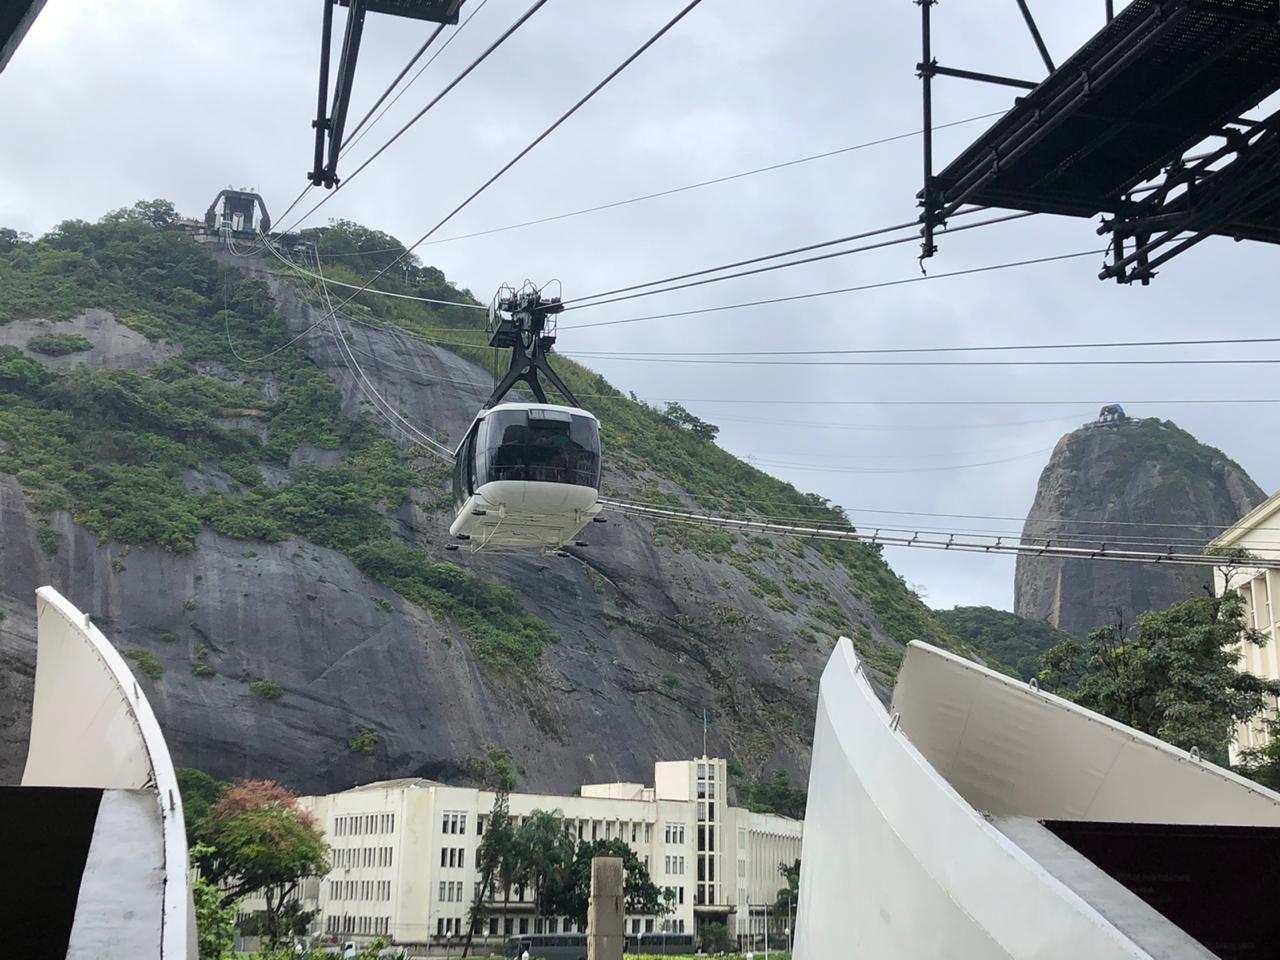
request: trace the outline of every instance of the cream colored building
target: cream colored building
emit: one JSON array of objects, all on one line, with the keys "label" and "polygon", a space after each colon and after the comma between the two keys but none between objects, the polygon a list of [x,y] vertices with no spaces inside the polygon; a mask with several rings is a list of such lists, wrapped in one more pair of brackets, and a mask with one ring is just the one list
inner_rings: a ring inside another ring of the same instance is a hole
[{"label": "cream colored building", "polygon": [[[1273,681],[1280,678],[1280,631],[1277,624],[1280,619],[1280,570],[1242,567],[1234,568],[1220,567],[1215,569],[1215,586],[1219,595],[1228,590],[1238,591],[1244,600],[1246,624],[1260,631],[1267,639],[1261,647],[1243,643],[1239,668]],[[1280,558],[1280,493],[1276,493],[1211,542],[1210,548],[1243,548],[1256,557],[1271,559]],[[1236,739],[1230,750],[1231,763],[1235,763],[1239,749],[1261,747],[1269,738],[1261,721],[1238,725]]]},{"label": "cream colored building", "polygon": [[[763,936],[765,904],[772,904],[784,882],[777,865],[800,858],[802,822],[779,816],[728,806],[726,761],[719,758],[655,763],[653,787],[632,783],[585,784],[577,797],[512,792],[508,811],[517,824],[537,810],[560,812],[578,841],[623,839],[646,866],[655,885],[675,891],[673,910],[667,917],[627,915],[627,934],[661,931],[696,933],[706,921],[726,922],[731,936]],[[332,871],[325,877],[303,885],[304,908],[317,911],[313,927],[322,937],[361,941],[382,935],[394,943],[443,948],[460,943],[466,932],[466,917],[477,881],[476,854],[494,801],[494,792],[417,779],[378,782],[330,795],[301,798],[302,805],[314,814],[331,847]],[[566,917],[534,918],[531,892],[513,889],[505,913],[500,893],[478,933],[482,943],[521,933],[582,932]],[[241,909],[250,911],[261,906],[248,901]]]}]

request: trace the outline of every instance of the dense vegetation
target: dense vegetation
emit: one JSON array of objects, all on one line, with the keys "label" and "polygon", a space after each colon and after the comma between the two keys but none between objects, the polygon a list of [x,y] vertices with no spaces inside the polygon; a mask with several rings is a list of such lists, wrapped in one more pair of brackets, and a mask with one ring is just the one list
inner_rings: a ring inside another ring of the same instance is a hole
[{"label": "dense vegetation", "polygon": [[27,342],[27,348],[33,352],[51,356],[61,356],[91,350],[93,343],[85,337],[75,334],[47,334],[33,336]]},{"label": "dense vegetation", "polygon": [[1039,674],[1041,655],[1052,646],[1070,638],[1068,634],[1047,623],[1024,618],[1010,612],[978,606],[935,611],[937,617],[954,636],[965,643],[989,665],[1020,679],[1026,680]]}]

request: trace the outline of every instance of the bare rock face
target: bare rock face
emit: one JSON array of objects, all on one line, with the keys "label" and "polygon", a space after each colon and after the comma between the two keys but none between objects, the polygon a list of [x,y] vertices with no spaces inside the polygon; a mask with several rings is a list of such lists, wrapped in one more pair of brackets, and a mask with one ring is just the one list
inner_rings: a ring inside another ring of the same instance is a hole
[{"label": "bare rock face", "polygon": [[[1109,544],[1143,550],[1200,553],[1207,542],[1265,499],[1265,494],[1237,464],[1220,451],[1204,445],[1169,421],[1115,419],[1091,424],[1062,437],[1041,475],[1035,500],[1024,526],[1024,538],[1075,545]],[[1019,616],[1044,621],[1080,637],[1099,625],[1121,623],[1128,627],[1138,615],[1202,593],[1212,580],[1211,568],[1103,562],[1022,555],[1016,564],[1015,611]]]},{"label": "bare rock face", "polygon": [[[159,364],[179,354],[181,349],[175,344],[151,340],[117,320],[110,312],[100,309],[90,309],[70,319],[59,321],[32,318],[0,324],[0,345],[16,346],[29,355],[54,368],[69,368],[82,363],[92,368],[142,370]],[[31,338],[42,335],[76,335],[84,338],[91,345],[88,349],[61,356],[49,356],[36,353],[27,346]]]}]

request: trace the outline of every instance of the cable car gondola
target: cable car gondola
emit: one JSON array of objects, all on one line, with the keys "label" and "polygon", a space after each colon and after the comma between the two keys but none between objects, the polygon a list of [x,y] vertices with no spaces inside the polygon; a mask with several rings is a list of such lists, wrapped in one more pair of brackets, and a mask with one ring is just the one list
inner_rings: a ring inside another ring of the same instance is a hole
[{"label": "cable car gondola", "polygon": [[[564,308],[559,298],[543,298],[538,290],[528,286],[518,292],[504,287],[490,312],[491,346],[512,348],[510,368],[474,421],[456,450],[453,488],[457,513],[449,533],[468,543],[473,551],[489,548],[539,548],[553,551],[573,541],[584,526],[598,518],[601,463],[599,425],[595,416],[579,406],[572,393],[546,361],[546,354],[555,339],[554,316]],[[549,403],[537,377],[541,370],[567,401],[567,406]],[[501,402],[518,381],[527,384],[537,402]]]}]

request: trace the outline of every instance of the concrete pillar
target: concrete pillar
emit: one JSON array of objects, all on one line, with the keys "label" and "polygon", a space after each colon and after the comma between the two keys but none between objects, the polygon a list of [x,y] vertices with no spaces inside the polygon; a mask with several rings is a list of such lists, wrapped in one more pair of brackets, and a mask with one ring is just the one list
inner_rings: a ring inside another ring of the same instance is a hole
[{"label": "concrete pillar", "polygon": [[624,890],[623,859],[616,857],[595,857],[592,862],[592,880],[587,925],[587,960],[622,960],[625,943]]}]

